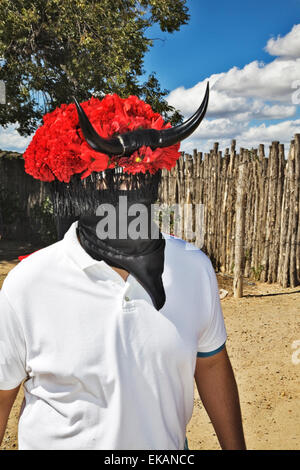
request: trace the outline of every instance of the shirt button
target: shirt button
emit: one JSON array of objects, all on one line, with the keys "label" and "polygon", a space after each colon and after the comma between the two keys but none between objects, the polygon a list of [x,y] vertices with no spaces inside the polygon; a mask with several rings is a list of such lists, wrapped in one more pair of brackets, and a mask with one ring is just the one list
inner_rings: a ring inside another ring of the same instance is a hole
[{"label": "shirt button", "polygon": [[125,296],[125,300],[127,301],[131,301],[130,300],[128,296]]}]

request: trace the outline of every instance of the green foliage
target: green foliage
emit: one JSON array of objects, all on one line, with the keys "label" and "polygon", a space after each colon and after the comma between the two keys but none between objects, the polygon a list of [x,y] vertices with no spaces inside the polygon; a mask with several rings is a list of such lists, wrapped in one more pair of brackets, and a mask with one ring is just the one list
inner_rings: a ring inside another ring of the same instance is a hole
[{"label": "green foliage", "polygon": [[[7,104],[0,107],[0,125],[5,126],[11,123],[19,123],[19,132],[22,136],[31,134],[41,122],[42,116],[62,103],[70,103],[74,94],[81,101],[108,93],[117,93],[123,97],[134,94],[148,101],[156,111],[163,113],[165,117],[176,110],[167,104],[164,98],[168,92],[162,89],[153,73],[144,84],[139,84],[138,79],[143,73],[143,59],[145,54],[153,44],[153,40],[147,37],[147,29],[157,22],[162,30],[170,33],[179,30],[180,26],[187,23],[189,18],[185,0],[12,0],[1,0],[0,5],[0,79],[6,83]],[[175,112],[172,123],[178,122],[181,116]]]},{"label": "green foliage", "polygon": [[253,275],[256,281],[258,281],[260,278],[261,274],[264,269],[264,266],[263,265],[259,265],[259,266],[255,268],[256,267],[251,267],[251,269],[253,273]]},{"label": "green foliage", "polygon": [[22,154],[18,153],[19,152],[4,151],[0,150],[0,159],[3,158],[10,160],[15,159],[23,158]]},{"label": "green foliage", "polygon": [[245,249],[244,254],[245,261],[249,260],[250,258],[250,249]]}]

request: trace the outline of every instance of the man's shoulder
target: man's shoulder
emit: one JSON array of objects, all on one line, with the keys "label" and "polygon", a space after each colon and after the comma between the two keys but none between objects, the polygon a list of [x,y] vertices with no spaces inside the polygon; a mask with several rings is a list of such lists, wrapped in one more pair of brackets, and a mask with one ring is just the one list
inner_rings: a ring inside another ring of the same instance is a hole
[{"label": "man's shoulder", "polygon": [[3,288],[9,291],[17,293],[32,285],[50,270],[60,257],[60,247],[61,241],[59,241],[32,253],[21,261],[9,272],[4,281]]},{"label": "man's shoulder", "polygon": [[212,264],[210,259],[201,249],[197,247],[192,243],[188,242],[184,239],[163,233],[164,237],[166,241],[165,258],[166,264],[170,264],[176,266],[182,270],[188,269],[188,271],[194,270],[198,272],[201,271],[209,271],[209,272],[213,269]]}]

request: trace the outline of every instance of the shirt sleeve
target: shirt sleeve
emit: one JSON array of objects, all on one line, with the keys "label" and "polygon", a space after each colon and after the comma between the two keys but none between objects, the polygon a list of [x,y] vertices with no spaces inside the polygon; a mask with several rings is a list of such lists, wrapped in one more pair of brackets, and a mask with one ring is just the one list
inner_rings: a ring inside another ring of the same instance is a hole
[{"label": "shirt sleeve", "polygon": [[0,390],[9,390],[18,386],[27,376],[25,367],[26,357],[26,350],[24,337],[20,323],[5,294],[2,288],[0,291]]},{"label": "shirt sleeve", "polygon": [[224,348],[227,337],[223,314],[220,299],[217,278],[214,269],[210,260],[209,261],[209,267],[208,271],[209,283],[208,295],[210,295],[210,300],[209,304],[211,307],[207,328],[202,331],[198,341],[197,357],[205,357],[215,355]]}]

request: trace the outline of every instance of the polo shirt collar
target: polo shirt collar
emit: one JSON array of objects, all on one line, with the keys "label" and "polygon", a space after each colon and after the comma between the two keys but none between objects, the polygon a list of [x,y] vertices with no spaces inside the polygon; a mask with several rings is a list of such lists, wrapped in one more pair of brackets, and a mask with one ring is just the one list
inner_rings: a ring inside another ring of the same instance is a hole
[{"label": "polo shirt collar", "polygon": [[[64,249],[70,259],[82,270],[86,270],[90,268],[94,267],[93,271],[96,270],[98,278],[111,279],[123,285],[125,282],[123,278],[108,264],[103,260],[97,261],[87,253],[82,246],[79,241],[77,235],[77,231],[78,221],[75,221],[66,232],[62,241]],[[164,238],[167,242],[168,236],[166,233],[162,232]],[[132,277],[129,273],[128,279]]]},{"label": "polo shirt collar", "polygon": [[81,245],[78,239],[76,230],[78,225],[78,221],[75,221],[71,226],[64,236],[62,241],[64,249],[68,256],[80,269],[85,270],[89,268],[96,267],[98,274],[98,278],[100,273],[103,273],[101,277],[113,279],[121,284],[125,282],[119,274],[110,266],[103,260],[97,261],[87,253]]}]

